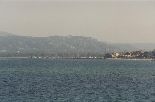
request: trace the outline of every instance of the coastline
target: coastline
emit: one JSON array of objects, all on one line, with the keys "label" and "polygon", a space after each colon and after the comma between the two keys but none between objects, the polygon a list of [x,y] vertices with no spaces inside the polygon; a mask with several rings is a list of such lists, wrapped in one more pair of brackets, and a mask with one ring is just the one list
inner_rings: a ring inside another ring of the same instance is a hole
[{"label": "coastline", "polygon": [[0,59],[19,59],[17,58],[21,59],[25,59],[30,57],[0,57]]},{"label": "coastline", "polygon": [[150,61],[154,60],[155,60],[155,59],[151,59],[151,58],[146,59],[142,58],[144,59],[140,58],[142,59],[138,58],[107,58],[105,59],[114,60],[150,60],[148,61],[152,60]]},{"label": "coastline", "polygon": [[148,61],[146,60],[151,61],[155,61],[155,59],[149,58],[140,58],[142,59],[138,58],[105,58],[101,57],[97,58],[98,57],[93,58],[81,57],[77,58],[71,57],[34,57],[36,58],[28,57],[0,57],[0,59],[98,59],[111,60],[144,60]]}]

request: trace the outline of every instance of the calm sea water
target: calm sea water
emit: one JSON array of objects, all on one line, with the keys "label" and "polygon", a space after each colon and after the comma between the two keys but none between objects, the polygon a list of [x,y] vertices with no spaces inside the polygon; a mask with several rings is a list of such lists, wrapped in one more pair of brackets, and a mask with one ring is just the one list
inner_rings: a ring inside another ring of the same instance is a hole
[{"label": "calm sea water", "polygon": [[155,61],[141,60],[114,60],[92,59],[0,59],[0,102],[155,102]]}]

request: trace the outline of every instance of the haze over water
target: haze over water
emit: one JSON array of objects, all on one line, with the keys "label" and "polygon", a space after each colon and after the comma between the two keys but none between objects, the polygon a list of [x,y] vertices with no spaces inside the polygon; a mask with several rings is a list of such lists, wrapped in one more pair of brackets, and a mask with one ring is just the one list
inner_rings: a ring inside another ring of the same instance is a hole
[{"label": "haze over water", "polygon": [[93,0],[0,0],[0,30],[9,32],[21,35],[40,36],[63,35],[74,35],[91,36],[103,41],[113,42],[126,43],[135,43],[139,42],[148,43],[155,43],[154,36],[155,30],[155,1],[151,0]]}]

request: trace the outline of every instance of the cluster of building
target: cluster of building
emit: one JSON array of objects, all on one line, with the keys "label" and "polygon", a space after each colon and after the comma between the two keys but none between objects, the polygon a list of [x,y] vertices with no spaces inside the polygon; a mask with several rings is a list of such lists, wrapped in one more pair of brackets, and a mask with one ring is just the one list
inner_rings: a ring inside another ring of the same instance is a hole
[{"label": "cluster of building", "polygon": [[133,51],[129,52],[114,52],[110,54],[105,54],[105,58],[120,58],[133,59],[144,59],[155,58],[154,54],[152,52],[144,51]]}]

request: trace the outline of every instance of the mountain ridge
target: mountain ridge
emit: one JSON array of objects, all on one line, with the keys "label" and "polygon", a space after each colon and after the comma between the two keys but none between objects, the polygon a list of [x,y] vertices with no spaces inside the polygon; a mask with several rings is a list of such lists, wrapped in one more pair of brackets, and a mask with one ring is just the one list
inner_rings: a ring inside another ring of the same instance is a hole
[{"label": "mountain ridge", "polygon": [[94,55],[92,56],[102,55],[104,54],[106,49],[108,49],[108,52],[113,50],[115,49],[114,47],[103,42],[101,42],[97,40],[90,37],[74,36],[57,36],[43,37],[39,37],[21,36],[0,36],[0,55],[14,54],[19,55],[25,54],[30,55],[30,54],[35,55],[41,55],[47,54],[53,56],[51,55],[58,56],[56,55],[63,56],[88,56]]},{"label": "mountain ridge", "polygon": [[[13,34],[5,32],[0,32],[2,36],[0,36],[0,55],[3,56],[14,54],[17,55],[41,55],[60,56],[102,56],[106,53],[108,53],[116,51],[125,51],[133,49],[136,49],[131,47],[133,46],[126,45],[122,46],[122,49],[119,45],[106,43],[93,38],[92,37],[76,36],[68,35],[70,36],[58,36],[40,37],[24,36],[20,36]],[[3,35],[7,34],[6,35],[6,36]]]}]

